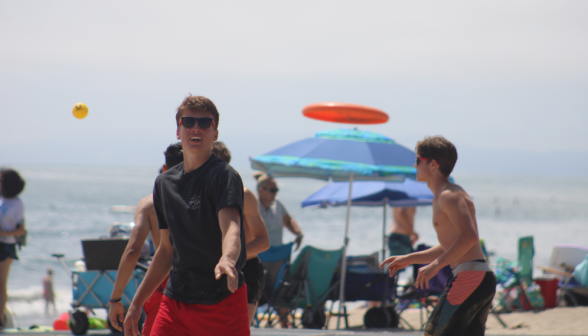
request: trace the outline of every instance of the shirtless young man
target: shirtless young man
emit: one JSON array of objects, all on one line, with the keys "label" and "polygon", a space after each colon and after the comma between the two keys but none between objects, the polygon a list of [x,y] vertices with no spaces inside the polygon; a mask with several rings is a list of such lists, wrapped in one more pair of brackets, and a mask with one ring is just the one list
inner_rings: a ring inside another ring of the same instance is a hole
[{"label": "shirtless young man", "polygon": [[169,278],[150,336],[227,335],[250,336],[247,308],[247,294],[241,270],[246,261],[245,236],[243,225],[243,185],[240,176],[230,165],[211,153],[212,146],[218,138],[219,113],[213,102],[206,97],[189,95],[179,107],[176,116],[176,137],[182,143],[184,162],[159,175],[155,182],[153,199],[160,230],[160,245],[144,278],[133,299],[124,322],[124,335],[138,336],[137,323],[141,313],[141,307],[169,273]]},{"label": "shirtless young man", "polygon": [[[130,278],[140,256],[142,248],[150,232],[155,250],[159,249],[160,237],[159,227],[153,201],[153,193],[139,201],[135,210],[134,217],[135,226],[132,231],[129,241],[120,262],[112,294],[110,298],[109,319],[112,326],[121,331],[122,330],[117,321],[124,321],[124,309],[121,299],[125,288]],[[146,317],[143,329],[143,335],[149,336],[156,316],[159,309],[159,305],[167,282],[167,277],[151,296],[144,306]],[[183,161],[182,143],[178,142],[169,146],[164,153],[165,157],[165,162],[160,171],[164,172]]]},{"label": "shirtless young man", "polygon": [[388,245],[391,256],[408,254],[414,252],[413,245],[418,239],[418,235],[414,230],[414,219],[416,211],[416,207],[393,207],[392,210],[393,219],[391,231],[388,240]]},{"label": "shirtless young man", "polygon": [[409,254],[404,256],[393,256],[385,260],[379,267],[387,265],[390,275],[411,264],[429,264],[420,268],[416,282],[418,288],[428,287],[429,279],[436,275],[440,269],[447,265],[451,265],[453,275],[433,311],[426,326],[424,335],[450,335],[455,336],[464,335],[471,336],[484,335],[486,321],[495,292],[496,282],[495,276],[486,261],[480,245],[473,201],[463,188],[449,181],[449,177],[457,160],[457,151],[453,144],[441,136],[427,137],[416,145],[417,160],[415,166],[417,170],[417,180],[426,182],[434,195],[433,206],[433,222],[440,244],[428,250]]},{"label": "shirtless young man", "polygon": [[[265,276],[263,264],[257,256],[260,253],[265,251],[270,248],[269,236],[264,222],[259,211],[259,207],[257,198],[249,188],[244,188],[244,221],[247,257],[247,261],[242,270],[247,288],[249,323],[251,324],[257,310],[258,302],[263,292]],[[231,159],[231,155],[229,150],[223,142],[218,141],[213,145],[212,152],[226,162],[230,163]]]}]

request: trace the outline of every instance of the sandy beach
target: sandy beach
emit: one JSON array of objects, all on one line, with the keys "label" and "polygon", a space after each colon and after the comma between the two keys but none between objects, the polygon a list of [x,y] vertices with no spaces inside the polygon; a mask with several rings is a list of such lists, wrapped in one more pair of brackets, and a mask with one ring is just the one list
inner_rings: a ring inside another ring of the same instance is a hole
[{"label": "sandy beach", "polygon": [[[588,307],[559,307],[537,312],[518,312],[499,315],[503,320],[507,324],[508,328],[503,328],[494,315],[488,316],[486,335],[588,335]],[[366,310],[365,308],[354,308],[350,313],[349,322],[351,328],[355,330],[362,329],[363,321],[363,316]],[[417,309],[408,309],[401,316],[410,324],[417,329],[420,324],[420,311]],[[336,320],[334,317],[330,322],[329,328],[334,329],[336,325]],[[405,324],[401,322],[401,326],[407,329]]]}]

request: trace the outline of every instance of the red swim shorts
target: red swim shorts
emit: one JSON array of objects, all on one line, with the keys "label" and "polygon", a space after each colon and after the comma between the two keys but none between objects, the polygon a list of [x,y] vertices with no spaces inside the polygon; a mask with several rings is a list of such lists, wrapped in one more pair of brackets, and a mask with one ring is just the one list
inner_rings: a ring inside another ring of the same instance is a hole
[{"label": "red swim shorts", "polygon": [[146,302],[144,305],[144,309],[146,316],[143,328],[142,334],[145,336],[150,336],[151,332],[154,322],[159,310],[161,301],[164,295],[163,294],[164,291],[169,278],[169,275],[165,279],[157,288]]},{"label": "red swim shorts", "polygon": [[151,332],[151,336],[164,336],[168,335],[181,336],[195,335],[204,336],[216,336],[220,335],[243,336],[249,336],[250,332],[248,315],[247,296],[247,289],[245,283],[234,293],[230,295],[222,301],[214,305],[192,304],[184,303],[170,298],[164,295],[161,301],[160,309],[155,321]]}]

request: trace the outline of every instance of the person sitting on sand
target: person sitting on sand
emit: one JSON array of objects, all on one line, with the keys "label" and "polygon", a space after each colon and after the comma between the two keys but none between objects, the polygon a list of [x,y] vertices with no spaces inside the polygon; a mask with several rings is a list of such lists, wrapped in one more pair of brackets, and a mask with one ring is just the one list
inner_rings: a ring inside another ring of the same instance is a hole
[{"label": "person sitting on sand", "polygon": [[43,297],[45,301],[45,316],[49,316],[49,306],[51,305],[53,314],[56,314],[55,300],[55,296],[53,286],[52,278],[53,270],[50,268],[48,268],[42,282],[43,284]]},{"label": "person sitting on sand", "polygon": [[18,259],[16,252],[16,236],[21,236],[25,234],[24,213],[24,206],[22,200],[17,196],[24,190],[25,182],[15,170],[2,168],[0,171],[0,313],[0,329],[3,329],[6,303],[8,298],[7,287],[8,276],[12,261]]},{"label": "person sitting on sand", "polygon": [[[244,188],[244,221],[246,245],[247,257],[247,261],[242,270],[247,288],[249,323],[251,324],[257,310],[258,302],[263,292],[265,277],[264,268],[262,262],[256,255],[267,250],[270,246],[268,233],[264,222],[260,215],[258,202],[257,198],[251,190]],[[212,152],[226,162],[230,164],[231,158],[231,154],[229,150],[223,142],[218,141],[213,145]]]},{"label": "person sitting on sand", "polygon": [[434,309],[425,328],[424,335],[476,336],[485,334],[485,325],[496,289],[496,280],[493,272],[487,263],[479,241],[474,203],[463,188],[449,181],[449,176],[453,169],[457,160],[457,150],[453,144],[441,136],[427,137],[418,142],[416,148],[417,157],[415,165],[417,172],[417,181],[425,181],[434,194],[433,205],[433,226],[436,231],[440,244],[430,249],[401,256],[390,256],[379,267],[387,265],[390,275],[412,264],[429,264],[419,269],[415,285],[419,288],[428,288],[429,280],[437,274],[445,265],[452,266],[452,276]]},{"label": "person sitting on sand", "polygon": [[[134,217],[134,227],[120,262],[115,282],[110,300],[109,317],[110,323],[118,330],[122,331],[118,321],[124,321],[124,310],[121,298],[125,288],[140,257],[143,246],[150,233],[156,251],[160,244],[160,233],[153,201],[153,193],[139,201],[135,210]],[[158,312],[161,300],[168,278],[166,278],[153,293],[144,306],[146,317],[142,332],[146,336],[150,336],[153,323]],[[164,172],[183,161],[183,155],[181,143],[177,142],[168,146],[164,154],[165,158],[165,162],[160,171]]]},{"label": "person sitting on sand", "polygon": [[160,245],[147,272],[130,305],[124,324],[124,335],[135,336],[139,335],[137,327],[142,305],[169,273],[169,278],[151,334],[153,336],[172,335],[176,336],[191,335],[230,335],[239,336],[250,335],[248,319],[247,290],[241,270],[246,261],[245,230],[243,224],[243,184],[240,176],[230,165],[211,153],[212,146],[218,138],[219,113],[213,102],[204,97],[190,95],[184,99],[176,114],[176,136],[182,143],[184,161],[156,178],[153,199],[160,230]]}]

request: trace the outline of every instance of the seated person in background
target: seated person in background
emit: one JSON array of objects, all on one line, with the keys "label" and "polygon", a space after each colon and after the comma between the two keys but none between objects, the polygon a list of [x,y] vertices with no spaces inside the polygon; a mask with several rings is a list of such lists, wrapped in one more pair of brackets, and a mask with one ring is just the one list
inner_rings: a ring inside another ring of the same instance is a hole
[{"label": "seated person in background", "polygon": [[[151,234],[155,250],[159,247],[160,239],[159,227],[153,201],[153,193],[140,200],[135,210],[134,219],[135,226],[132,231],[129,241],[121,259],[110,301],[109,315],[109,319],[112,325],[117,329],[123,331],[117,321],[117,317],[121,323],[124,319],[124,310],[121,298],[125,288],[140,257],[146,239],[149,234]],[[167,282],[167,277],[152,295],[149,300],[145,303],[144,308],[146,314],[146,318],[143,330],[144,336],[149,336],[155,318],[159,309],[159,304]],[[178,142],[169,146],[164,153],[165,157],[165,163],[160,170],[164,172],[183,161],[182,143]]]},{"label": "seated person in background", "polygon": [[257,181],[257,189],[259,196],[259,210],[267,228],[271,246],[279,246],[283,245],[283,226],[296,235],[295,246],[295,251],[300,247],[303,237],[302,231],[296,220],[290,216],[286,208],[283,204],[276,196],[279,190],[274,179],[264,173],[259,172],[254,174],[254,177]]},{"label": "seated person in background", "polygon": [[[259,211],[259,207],[257,198],[250,189],[244,188],[244,222],[247,257],[247,261],[242,270],[247,287],[249,322],[251,324],[257,309],[258,302],[263,292],[265,276],[262,262],[256,255],[267,250],[270,246],[268,232]],[[229,164],[231,160],[231,155],[229,150],[223,142],[217,141],[213,144],[212,153],[216,155]]]}]

